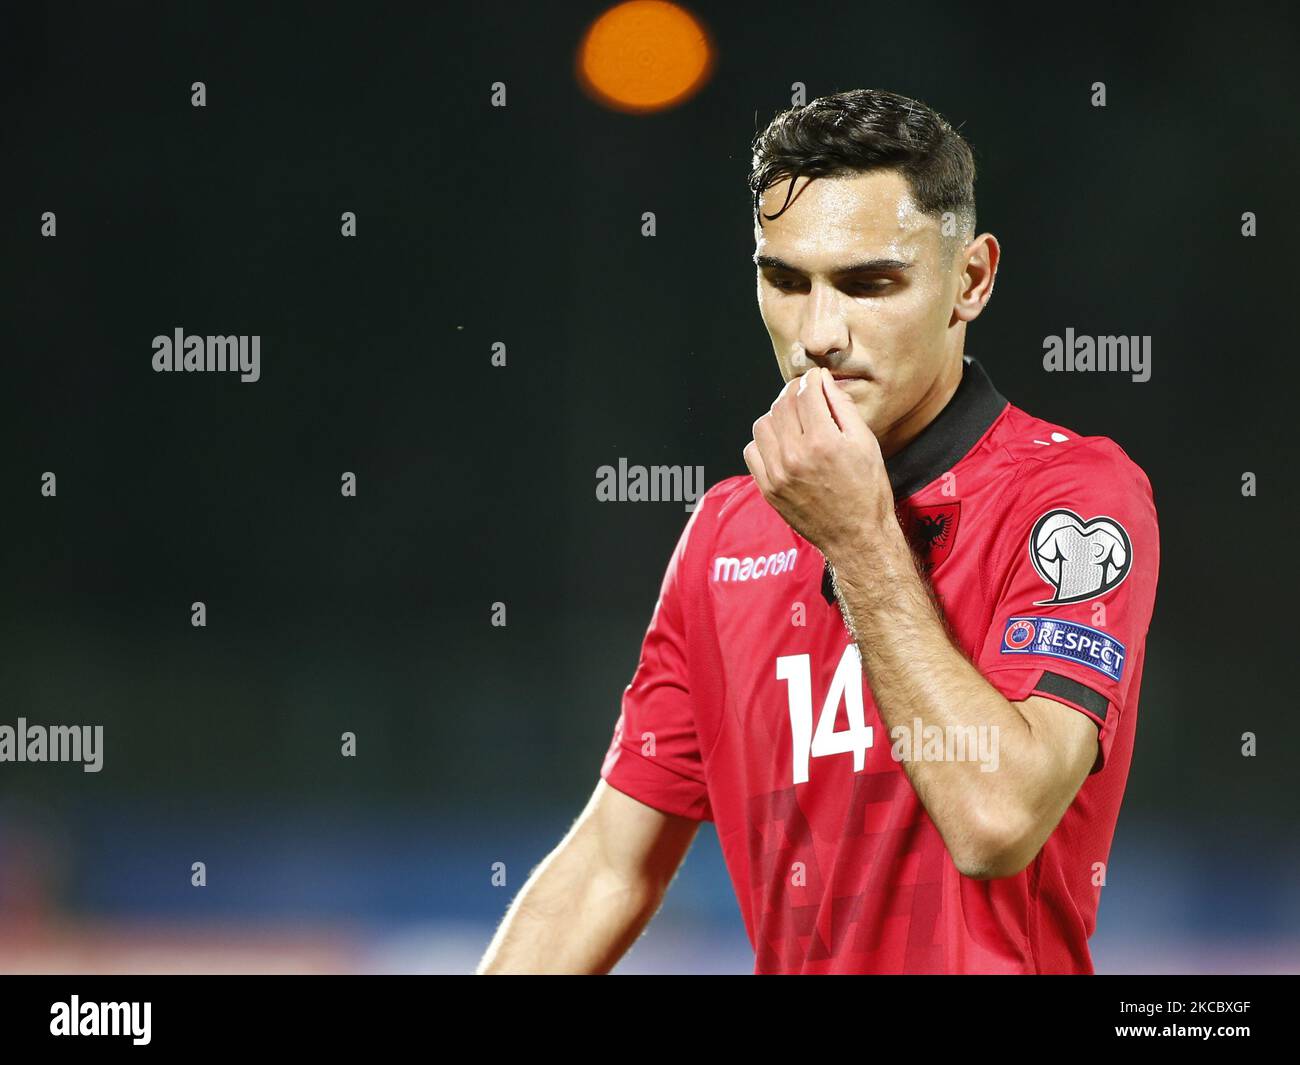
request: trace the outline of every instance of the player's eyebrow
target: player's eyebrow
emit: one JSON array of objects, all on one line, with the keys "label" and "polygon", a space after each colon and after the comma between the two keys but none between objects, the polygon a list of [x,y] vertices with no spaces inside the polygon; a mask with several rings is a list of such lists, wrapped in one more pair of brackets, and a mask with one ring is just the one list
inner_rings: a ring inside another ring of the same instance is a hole
[{"label": "player's eyebrow", "polygon": [[[853,263],[833,269],[829,272],[836,277],[854,273],[900,271],[908,269],[914,264],[896,259],[878,258]],[[754,254],[753,261],[757,266],[787,271],[793,273],[804,273],[801,269],[775,256]]]}]

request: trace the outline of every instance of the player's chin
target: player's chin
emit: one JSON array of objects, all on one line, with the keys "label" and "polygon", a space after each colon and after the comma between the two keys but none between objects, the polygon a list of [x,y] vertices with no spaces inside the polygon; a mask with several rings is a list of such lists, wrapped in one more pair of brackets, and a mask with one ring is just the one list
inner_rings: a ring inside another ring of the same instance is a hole
[{"label": "player's chin", "polygon": [[878,436],[891,428],[896,419],[892,409],[878,400],[874,401],[870,398],[856,400],[855,407],[872,433]]}]

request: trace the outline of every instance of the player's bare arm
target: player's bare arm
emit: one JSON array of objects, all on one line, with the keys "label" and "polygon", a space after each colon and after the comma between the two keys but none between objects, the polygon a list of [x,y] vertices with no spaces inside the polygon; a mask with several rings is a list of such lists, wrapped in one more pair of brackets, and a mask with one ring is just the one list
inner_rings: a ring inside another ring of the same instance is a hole
[{"label": "player's bare arm", "polygon": [[511,905],[477,969],[479,975],[512,974],[606,974],[637,939],[656,912],[699,827],[699,822],[657,810],[617,791],[601,780],[568,834],[536,868]]},{"label": "player's bare arm", "polygon": [[834,570],[837,595],[887,729],[935,726],[984,726],[998,730],[1000,767],[988,773],[975,761],[906,761],[906,773],[964,875],[987,878],[1015,875],[1032,860],[1063,815],[1096,760],[1098,747],[1096,724],[1073,709],[1039,695],[1014,704],[993,688],[953,643],[917,568],[897,518],[880,445],[849,397],[824,369],[814,368],[786,386],[768,414],[758,419],[744,457],[765,498],[798,533],[821,549]]}]

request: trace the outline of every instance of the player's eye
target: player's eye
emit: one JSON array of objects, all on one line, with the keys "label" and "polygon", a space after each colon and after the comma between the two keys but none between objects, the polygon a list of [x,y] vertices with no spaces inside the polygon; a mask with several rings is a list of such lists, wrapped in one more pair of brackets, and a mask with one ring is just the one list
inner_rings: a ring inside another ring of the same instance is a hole
[{"label": "player's eye", "polygon": [[793,279],[782,277],[768,277],[768,283],[778,290],[784,292],[792,291],[799,285],[799,281]]},{"label": "player's eye", "polygon": [[[874,295],[881,294],[893,286],[894,282],[888,278],[875,278],[849,282],[844,285],[844,290],[853,295]],[[789,293],[804,288],[802,279],[779,276],[770,276],[766,278],[769,285],[781,292]]]}]

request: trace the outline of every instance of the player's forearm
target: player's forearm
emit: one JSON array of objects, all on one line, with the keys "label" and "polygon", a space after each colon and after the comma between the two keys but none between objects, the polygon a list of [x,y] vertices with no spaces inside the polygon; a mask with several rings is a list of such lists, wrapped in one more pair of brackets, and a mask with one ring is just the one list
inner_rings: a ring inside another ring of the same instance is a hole
[{"label": "player's forearm", "polygon": [[566,849],[563,844],[538,867],[513,902],[476,971],[480,974],[603,974],[611,970],[644,929],[661,902],[664,893],[648,885],[634,883],[607,871],[595,872],[578,849]]},{"label": "player's forearm", "polygon": [[1034,806],[1031,797],[1042,768],[1028,724],[1015,706],[993,688],[952,641],[899,529],[897,536],[891,534],[829,552],[841,607],[859,649],[863,667],[883,722],[892,739],[905,729],[909,739],[927,737],[927,728],[938,726],[933,735],[947,737],[951,727],[986,744],[979,749],[996,752],[995,771],[982,768],[993,759],[928,759],[913,747],[903,765],[921,801],[959,866],[974,869],[986,866],[990,857],[1031,830]]}]

